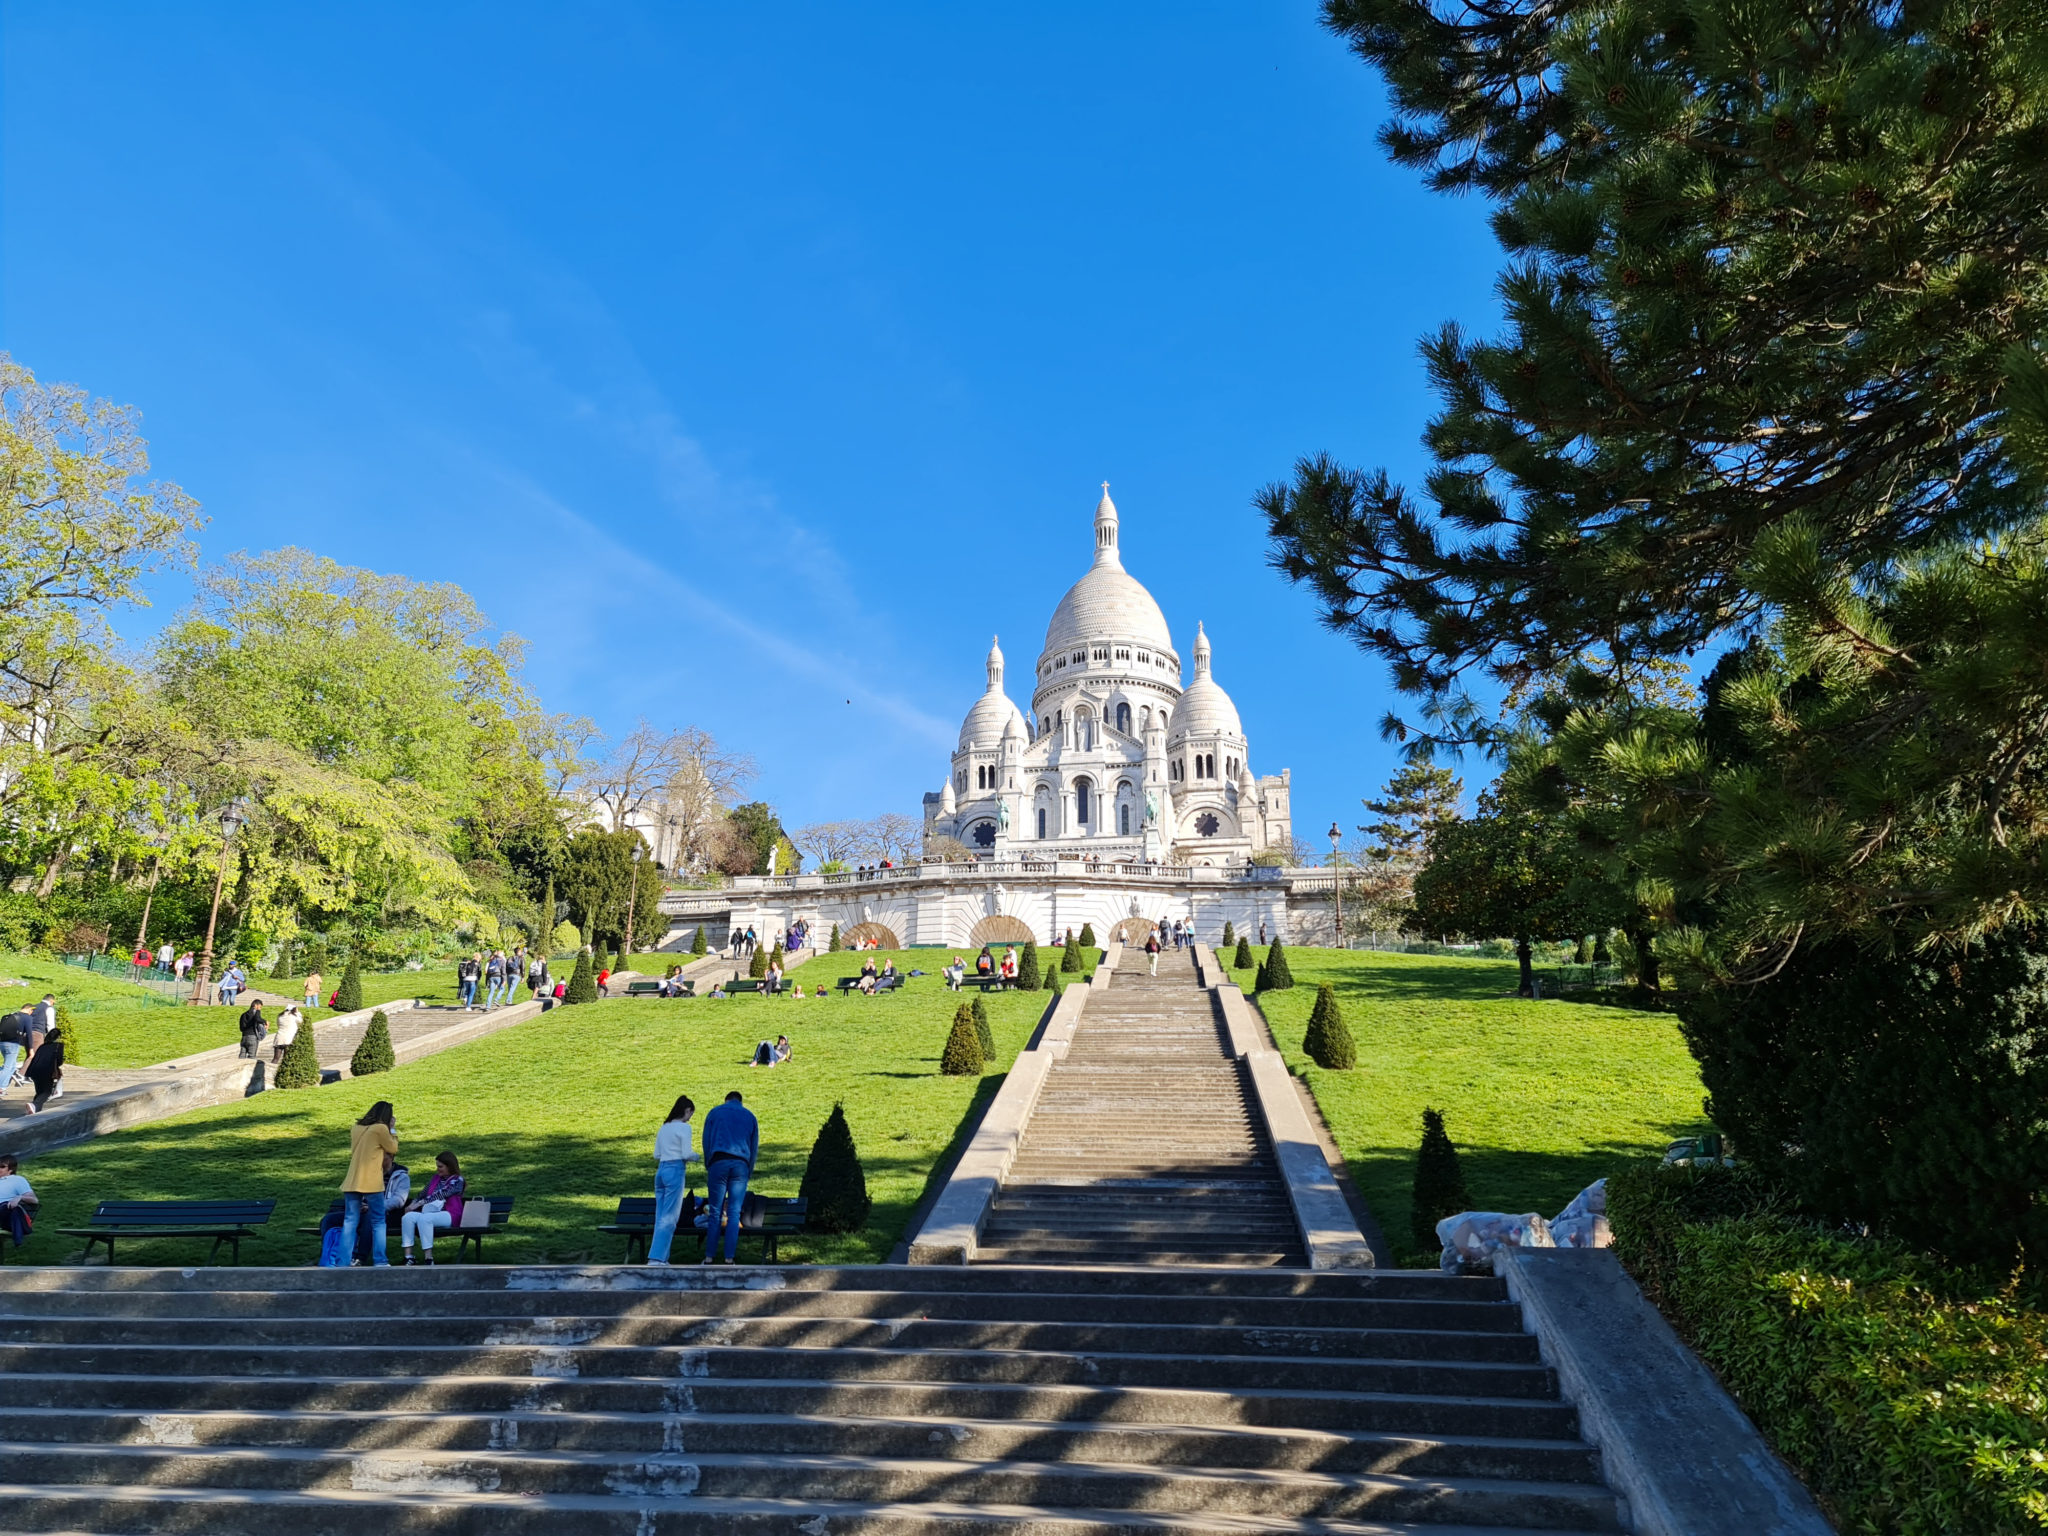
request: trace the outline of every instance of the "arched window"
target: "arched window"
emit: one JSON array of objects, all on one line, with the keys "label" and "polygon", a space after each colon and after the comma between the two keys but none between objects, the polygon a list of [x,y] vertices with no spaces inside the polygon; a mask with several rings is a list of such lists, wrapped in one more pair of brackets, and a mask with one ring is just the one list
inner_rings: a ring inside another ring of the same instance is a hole
[{"label": "arched window", "polygon": [[1130,832],[1130,807],[1128,803],[1120,803],[1118,809],[1119,835],[1128,836]]},{"label": "arched window", "polygon": [[1131,708],[1127,702],[1119,702],[1116,708],[1116,726],[1119,731],[1127,735],[1131,733]]},{"label": "arched window", "polygon": [[1091,785],[1087,779],[1077,780],[1075,788],[1076,798],[1076,816],[1078,824],[1087,825],[1091,820]]},{"label": "arched window", "polygon": [[1048,813],[1045,807],[1041,806],[1037,810],[1037,837],[1042,840],[1047,839]]}]

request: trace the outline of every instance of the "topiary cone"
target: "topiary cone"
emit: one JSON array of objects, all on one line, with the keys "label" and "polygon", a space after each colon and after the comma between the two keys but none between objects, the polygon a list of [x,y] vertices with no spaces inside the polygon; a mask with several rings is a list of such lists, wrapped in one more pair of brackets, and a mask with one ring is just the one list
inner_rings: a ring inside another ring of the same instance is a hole
[{"label": "topiary cone", "polygon": [[[369,1025],[351,1058],[350,1073],[352,1077],[360,1077],[391,1070],[396,1064],[387,1015],[380,1008],[372,1015]],[[308,1027],[302,1025],[301,1036],[309,1033]]]},{"label": "topiary cone", "polygon": [[1449,1138],[1440,1112],[1427,1107],[1422,1115],[1423,1131],[1416,1162],[1411,1205],[1411,1233],[1417,1253],[1442,1252],[1435,1226],[1443,1218],[1472,1208],[1458,1153]]},{"label": "topiary cone", "polygon": [[1079,943],[1084,949],[1096,947],[1097,941],[1092,924],[1084,923],[1079,936]]},{"label": "topiary cone", "polygon": [[1233,923],[1229,920],[1226,920],[1221,940],[1220,949],[1228,949],[1237,941]]},{"label": "topiary cone", "polygon": [[1318,1065],[1329,1070],[1349,1070],[1355,1066],[1355,1046],[1338,1004],[1332,984],[1320,984],[1309,1020],[1303,1046],[1305,1053]]},{"label": "topiary cone", "polygon": [[1252,969],[1256,963],[1249,939],[1241,936],[1237,941],[1236,951],[1231,963],[1233,969]]},{"label": "topiary cone", "polygon": [[816,1137],[800,1186],[799,1197],[808,1201],[806,1221],[812,1230],[839,1233],[860,1230],[872,1208],[863,1170],[841,1103],[837,1103]]},{"label": "topiary cone", "polygon": [[1060,971],[1057,965],[1045,967],[1040,988],[1057,994],[1060,989]]},{"label": "topiary cone", "polygon": [[1259,990],[1290,990],[1294,984],[1282,942],[1276,937],[1272,943],[1265,963],[1261,970]]},{"label": "topiary cone", "polygon": [[691,945],[690,952],[693,956],[704,956],[708,954],[708,943],[705,928],[700,924],[697,928]]},{"label": "topiary cone", "polygon": [[943,1075],[981,1075],[985,1064],[971,1008],[964,1002],[958,1006],[942,1056],[941,1071]]},{"label": "topiary cone", "polygon": [[364,1007],[358,953],[352,952],[336,997],[335,1007],[338,1012],[353,1012]]},{"label": "topiary cone", "polygon": [[1073,974],[1081,972],[1083,968],[1080,948],[1070,932],[1064,947],[1059,968],[1062,972]]},{"label": "topiary cone", "polygon": [[302,1022],[293,1040],[286,1048],[273,1076],[273,1086],[280,1089],[292,1089],[316,1087],[322,1083],[312,1020],[308,1019]]},{"label": "topiary cone", "polygon": [[828,953],[838,953],[841,949],[841,938],[839,925],[834,923],[831,930],[828,946]]},{"label": "topiary cone", "polygon": [[768,970],[769,958],[767,945],[757,945],[750,959],[748,976],[755,979],[765,978]]},{"label": "topiary cone", "polygon": [[574,970],[565,992],[564,1004],[582,1004],[596,1001],[595,969],[590,952],[586,949],[579,952]]},{"label": "topiary cone", "polygon": [[977,994],[971,1001],[971,1011],[976,1030],[977,1040],[985,1061],[993,1061],[996,1053],[995,1044],[987,1015],[983,994]]},{"label": "topiary cone", "polygon": [[1039,990],[1043,983],[1041,963],[1035,940],[1027,940],[1019,960],[1016,984],[1020,990]]}]

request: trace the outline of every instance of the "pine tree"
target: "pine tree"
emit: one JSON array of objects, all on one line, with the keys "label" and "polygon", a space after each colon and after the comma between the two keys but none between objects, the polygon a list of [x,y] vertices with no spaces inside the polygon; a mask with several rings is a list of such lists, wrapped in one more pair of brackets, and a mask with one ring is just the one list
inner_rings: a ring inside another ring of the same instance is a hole
[{"label": "pine tree", "polygon": [[314,1028],[310,1019],[302,1022],[293,1040],[287,1047],[273,1074],[273,1086],[280,1089],[292,1089],[318,1087],[323,1079],[318,1060]]},{"label": "pine tree", "polygon": [[1218,952],[1229,949],[1234,945],[1236,937],[1233,922],[1226,920]]},{"label": "pine tree", "polygon": [[1035,940],[1027,940],[1020,955],[1016,985],[1020,990],[1031,991],[1039,990],[1042,984],[1041,963]]},{"label": "pine tree", "polygon": [[1079,942],[1083,950],[1097,947],[1097,939],[1091,923],[1084,923],[1079,936]]},{"label": "pine tree", "polygon": [[1354,1067],[1356,1059],[1354,1042],[1345,1022],[1332,985],[1320,984],[1308,1023],[1303,1045],[1304,1052],[1318,1065],[1329,1070],[1348,1070]]},{"label": "pine tree", "polygon": [[1231,963],[1233,970],[1252,969],[1256,963],[1250,941],[1248,936],[1239,936],[1236,951]]},{"label": "pine tree", "polygon": [[831,1233],[859,1231],[872,1208],[864,1172],[841,1102],[837,1103],[815,1139],[799,1189],[799,1197],[807,1201],[806,1222],[809,1229]]},{"label": "pine tree", "polygon": [[352,950],[335,1002],[336,1010],[344,1013],[358,1011],[364,1006],[360,969],[359,950]]},{"label": "pine tree", "polygon": [[[351,1059],[350,1071],[351,1077],[361,1077],[391,1070],[396,1064],[387,1015],[380,1008],[372,1016],[368,1026]],[[301,1034],[310,1033],[309,1028],[302,1027]]]},{"label": "pine tree", "polygon": [[1417,1253],[1441,1252],[1435,1229],[1441,1219],[1473,1208],[1458,1153],[1448,1136],[1441,1113],[1426,1107],[1422,1115],[1423,1133],[1416,1160],[1411,1205],[1411,1235]]},{"label": "pine tree", "polygon": [[828,953],[836,953],[841,951],[842,944],[839,925],[835,922],[832,926],[828,946]]},{"label": "pine tree", "polygon": [[1070,931],[1064,947],[1059,969],[1063,972],[1070,974],[1081,973],[1084,967],[1080,947]]},{"label": "pine tree", "polygon": [[1593,956],[1592,940],[1590,935],[1581,935],[1577,942],[1575,953],[1575,963],[1582,966],[1591,965]]},{"label": "pine tree", "polygon": [[705,928],[701,923],[697,928],[691,944],[690,952],[693,956],[702,957],[708,954],[708,942]]},{"label": "pine tree", "polygon": [[1596,936],[1591,963],[1596,966],[1611,966],[1613,962],[1609,931],[1603,928]]},{"label": "pine tree", "polygon": [[768,947],[764,944],[757,944],[750,958],[748,974],[751,978],[761,979],[767,976],[769,958]]},{"label": "pine tree", "polygon": [[564,1005],[596,1002],[595,969],[590,951],[585,949],[579,951],[574,969],[563,998]]},{"label": "pine tree", "polygon": [[986,1009],[984,996],[978,993],[971,1001],[971,1012],[975,1025],[978,1044],[985,1060],[994,1061],[996,1054],[996,1048]]},{"label": "pine tree", "polygon": [[981,1074],[986,1066],[971,1008],[963,1001],[957,1008],[942,1055],[941,1074],[952,1076]]},{"label": "pine tree", "polygon": [[1276,935],[1271,945],[1264,965],[1261,969],[1258,990],[1289,990],[1295,985],[1282,942]]}]

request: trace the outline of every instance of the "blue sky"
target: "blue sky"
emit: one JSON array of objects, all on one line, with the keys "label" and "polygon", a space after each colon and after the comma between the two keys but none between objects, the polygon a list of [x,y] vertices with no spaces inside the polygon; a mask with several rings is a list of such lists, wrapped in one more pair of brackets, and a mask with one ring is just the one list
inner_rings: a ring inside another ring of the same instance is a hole
[{"label": "blue sky", "polygon": [[[1087,565],[1098,482],[1112,482],[1128,567],[1156,594],[1185,653],[1202,619],[1262,773],[1294,769],[1298,833],[1345,824],[1397,764],[1375,727],[1390,701],[1383,668],[1318,628],[1310,601],[1269,570],[1253,492],[1317,449],[1416,479],[1428,407],[1415,343],[1446,318],[1490,329],[1496,256],[1480,204],[1431,197],[1378,152],[1379,80],[1315,25],[1314,5],[983,8],[432,5],[269,8],[5,2],[0,8],[0,344],[40,375],[139,406],[157,468],[205,504],[208,554],[300,544],[353,564],[461,583],[531,645],[529,677],[547,703],[622,731],[637,718],[702,725],[760,762],[759,790],[791,823],[915,809],[940,779],[992,632],[1002,633],[1020,704],[1054,602]],[[181,600],[167,579],[155,609],[122,621],[141,634]]]}]

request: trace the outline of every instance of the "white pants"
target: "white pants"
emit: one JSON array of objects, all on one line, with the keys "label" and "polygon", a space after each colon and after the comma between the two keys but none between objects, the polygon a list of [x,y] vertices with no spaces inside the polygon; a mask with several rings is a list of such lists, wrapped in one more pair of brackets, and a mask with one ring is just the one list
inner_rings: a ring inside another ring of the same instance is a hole
[{"label": "white pants", "polygon": [[1156,952],[1148,953],[1148,964],[1149,974],[1156,976],[1157,972],[1158,955]]},{"label": "white pants", "polygon": [[433,1212],[411,1211],[404,1213],[401,1220],[401,1248],[409,1251],[416,1237],[423,1251],[432,1252],[435,1230],[452,1228],[454,1218],[445,1210]]}]

